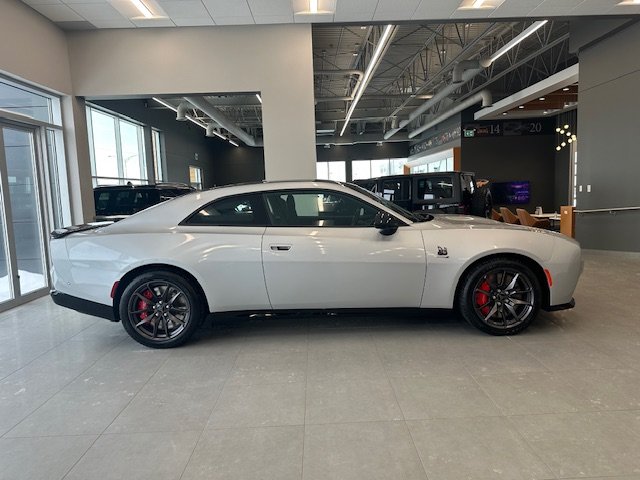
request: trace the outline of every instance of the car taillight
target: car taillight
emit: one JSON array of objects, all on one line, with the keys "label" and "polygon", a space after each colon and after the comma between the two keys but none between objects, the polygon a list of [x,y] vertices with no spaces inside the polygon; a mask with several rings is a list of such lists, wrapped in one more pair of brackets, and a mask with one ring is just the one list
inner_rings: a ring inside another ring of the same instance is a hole
[{"label": "car taillight", "polygon": [[113,299],[115,296],[119,283],[119,281],[115,281],[113,285],[111,290],[110,297]]}]

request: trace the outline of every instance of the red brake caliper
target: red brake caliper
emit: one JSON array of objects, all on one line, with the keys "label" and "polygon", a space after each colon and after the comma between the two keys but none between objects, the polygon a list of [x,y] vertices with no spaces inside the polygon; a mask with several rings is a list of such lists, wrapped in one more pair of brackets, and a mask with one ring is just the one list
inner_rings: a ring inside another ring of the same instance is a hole
[{"label": "red brake caliper", "polygon": [[[489,306],[487,304],[489,300],[490,287],[489,283],[485,280],[480,286],[478,290],[480,290],[483,292],[476,292],[475,301],[477,306],[482,308],[480,309],[483,315],[487,315],[490,310]],[[482,307],[483,305],[487,306]]]},{"label": "red brake caliper", "polygon": [[[139,310],[143,310],[147,308],[148,302],[142,301],[144,300],[139,300],[137,305],[137,309]],[[153,296],[152,291],[148,290],[143,293],[143,296],[150,300],[154,297]],[[141,320],[145,320],[148,316],[147,312],[141,312],[139,316]]]}]

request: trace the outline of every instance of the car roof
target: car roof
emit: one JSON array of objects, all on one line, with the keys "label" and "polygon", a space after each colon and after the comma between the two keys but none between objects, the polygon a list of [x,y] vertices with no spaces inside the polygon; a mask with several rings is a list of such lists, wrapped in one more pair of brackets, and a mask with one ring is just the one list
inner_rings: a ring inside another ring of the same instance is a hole
[{"label": "car roof", "polygon": [[94,187],[94,191],[102,191],[117,190],[130,189],[134,190],[147,189],[152,189],[156,190],[161,189],[175,189],[194,190],[194,188],[189,185],[181,183],[156,183],[158,184],[136,185],[109,185]]},{"label": "car roof", "polygon": [[327,188],[359,197],[369,202],[372,201],[367,196],[339,182],[328,180],[286,180],[282,181],[269,181],[248,183],[218,187],[203,191],[196,191],[150,207],[108,227],[104,230],[115,233],[134,232],[141,230],[164,230],[174,228],[187,217],[203,206],[217,199],[241,194],[266,192],[274,190],[317,189]]}]

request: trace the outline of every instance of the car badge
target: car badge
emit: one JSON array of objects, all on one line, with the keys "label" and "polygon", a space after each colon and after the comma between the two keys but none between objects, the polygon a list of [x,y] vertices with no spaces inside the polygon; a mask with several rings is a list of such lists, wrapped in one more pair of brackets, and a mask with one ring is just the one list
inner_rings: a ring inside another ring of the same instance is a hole
[{"label": "car badge", "polygon": [[442,247],[438,246],[438,256],[448,256],[448,252],[446,247]]}]

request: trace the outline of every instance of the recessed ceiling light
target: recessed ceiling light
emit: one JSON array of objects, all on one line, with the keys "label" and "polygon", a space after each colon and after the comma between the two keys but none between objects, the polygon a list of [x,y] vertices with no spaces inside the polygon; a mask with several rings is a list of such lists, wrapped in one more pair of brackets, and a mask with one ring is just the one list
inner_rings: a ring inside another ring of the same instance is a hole
[{"label": "recessed ceiling light", "polygon": [[368,28],[365,26],[361,26],[360,28],[361,30],[365,30]]},{"label": "recessed ceiling light", "polygon": [[358,56],[358,53],[357,52],[353,52],[352,55],[353,56]]},{"label": "recessed ceiling light", "polygon": [[540,97],[539,99],[540,101],[544,101],[545,99],[545,97]]},{"label": "recessed ceiling light", "polygon": [[616,5],[621,6],[640,6],[640,0],[625,0],[620,2]]},{"label": "recessed ceiling light", "polygon": [[501,5],[504,0],[463,0],[458,8],[459,10],[480,9],[494,9]]},{"label": "recessed ceiling light", "polygon": [[130,0],[133,4],[145,18],[151,18],[154,16],[150,9],[140,0]]},{"label": "recessed ceiling light", "polygon": [[507,112],[503,112],[502,115],[507,115]]},{"label": "recessed ceiling light", "polygon": [[524,107],[525,106],[521,105],[517,108],[522,109],[524,109]]},{"label": "recessed ceiling light", "polygon": [[562,89],[562,91],[566,91],[565,92],[570,90],[569,87],[566,87]]}]

